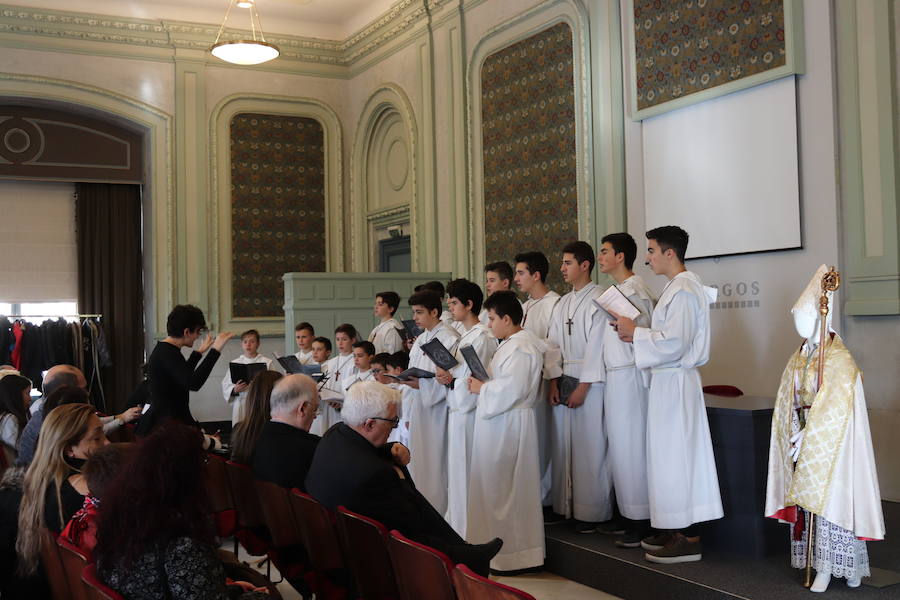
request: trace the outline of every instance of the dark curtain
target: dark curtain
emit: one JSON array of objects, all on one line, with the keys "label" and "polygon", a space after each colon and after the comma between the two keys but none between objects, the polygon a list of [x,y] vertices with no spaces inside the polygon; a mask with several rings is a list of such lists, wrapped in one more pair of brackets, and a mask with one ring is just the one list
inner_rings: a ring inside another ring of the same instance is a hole
[{"label": "dark curtain", "polygon": [[84,183],[77,183],[76,226],[78,285],[78,308],[80,313],[101,314],[103,330],[109,350],[112,364],[101,369],[106,411],[112,415],[122,411],[131,393],[139,383],[139,371],[144,358],[144,347],[141,189],[139,185]]}]

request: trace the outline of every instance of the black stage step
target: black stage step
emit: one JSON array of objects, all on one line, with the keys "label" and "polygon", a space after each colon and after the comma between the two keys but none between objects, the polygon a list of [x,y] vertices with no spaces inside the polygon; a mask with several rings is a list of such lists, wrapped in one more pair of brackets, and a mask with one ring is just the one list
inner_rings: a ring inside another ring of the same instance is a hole
[{"label": "black stage step", "polygon": [[[547,561],[546,568],[550,572],[627,600],[731,600],[735,599],[766,600],[812,600],[811,592],[802,587],[802,571],[790,568],[788,550],[788,527],[784,526],[784,552],[761,558],[749,558],[708,551],[700,562],[671,565],[660,565],[647,562],[642,549],[621,549],[614,545],[615,536],[575,533],[571,522],[546,526]],[[886,541],[868,543],[871,567],[900,572],[900,503],[883,502],[887,534]],[[864,584],[856,589],[847,588],[844,579],[833,579],[827,591],[827,598],[835,600],[852,599],[900,599],[900,584],[876,589]]]}]

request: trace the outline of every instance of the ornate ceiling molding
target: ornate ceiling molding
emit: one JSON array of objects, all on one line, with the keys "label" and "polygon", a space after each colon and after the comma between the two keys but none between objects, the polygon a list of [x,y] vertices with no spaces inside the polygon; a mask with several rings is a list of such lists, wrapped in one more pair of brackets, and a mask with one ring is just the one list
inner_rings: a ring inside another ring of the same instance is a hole
[{"label": "ornate ceiling molding", "polygon": [[[216,25],[176,21],[127,18],[43,9],[32,9],[20,6],[0,5],[0,44],[15,45],[27,35],[27,45],[31,47],[45,45],[58,50],[60,41],[71,40],[118,44],[135,47],[141,55],[140,48],[207,50],[219,29]],[[451,0],[401,0],[382,15],[357,32],[343,40],[333,40],[276,34],[267,36],[268,41],[278,45],[284,59],[337,67],[349,67],[369,54],[429,19],[430,14]],[[228,29],[222,34],[229,39],[245,38],[249,32],[237,29]],[[126,50],[122,54],[134,54]]]}]

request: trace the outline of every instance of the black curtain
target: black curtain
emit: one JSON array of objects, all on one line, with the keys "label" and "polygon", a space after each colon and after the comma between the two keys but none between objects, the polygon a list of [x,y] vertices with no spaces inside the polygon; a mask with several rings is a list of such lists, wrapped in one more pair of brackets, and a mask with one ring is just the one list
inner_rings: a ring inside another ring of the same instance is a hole
[{"label": "black curtain", "polygon": [[80,313],[102,314],[101,321],[112,364],[101,369],[106,413],[117,414],[125,407],[129,396],[139,382],[139,371],[144,358],[144,319],[143,300],[141,187],[137,185],[89,183],[77,183],[76,188],[76,228],[78,284],[78,308]]}]

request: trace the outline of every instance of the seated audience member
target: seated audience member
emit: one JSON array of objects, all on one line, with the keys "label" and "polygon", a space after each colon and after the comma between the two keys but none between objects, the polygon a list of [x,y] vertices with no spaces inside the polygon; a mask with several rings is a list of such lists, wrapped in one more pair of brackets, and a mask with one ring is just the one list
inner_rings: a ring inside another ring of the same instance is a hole
[{"label": "seated audience member", "polygon": [[[77,388],[83,390],[87,390],[87,382],[81,370],[71,365],[62,364],[51,367],[43,379],[42,390],[43,396],[32,405],[32,416],[22,433],[19,448],[19,453],[16,464],[27,467],[31,462],[44,418],[55,408],[64,403],[62,396],[54,395],[57,390],[63,387]],[[132,407],[115,416],[100,417],[105,434],[109,434],[124,424],[135,421],[140,415],[141,408],[137,407]],[[85,395],[82,399],[76,399],[67,393],[68,402],[90,403],[89,396]],[[34,404],[39,404],[39,410],[34,409]]]},{"label": "seated audience member", "polygon": [[[232,598],[223,565],[216,554],[214,536],[204,508],[207,504],[202,474],[204,466],[203,435],[194,427],[172,419],[158,424],[138,446],[129,464],[129,476],[117,478],[114,485],[104,493],[103,504],[97,523],[97,543],[94,551],[99,577],[128,600],[157,598],[175,600]],[[249,590],[237,596],[243,599],[271,599],[265,594]]]},{"label": "seated audience member", "polygon": [[111,483],[121,471],[135,450],[135,443],[118,443],[101,447],[94,451],[85,464],[82,472],[88,491],[81,509],[76,512],[60,534],[60,536],[79,548],[90,560],[96,543],[96,521],[101,499],[105,494]]},{"label": "seated audience member", "polygon": [[[245,406],[248,390],[252,382],[240,380],[236,384],[232,382],[230,368],[226,371],[221,384],[223,397],[227,403],[232,405],[232,426],[238,423],[245,417]],[[241,339],[242,354],[230,362],[242,364],[265,364],[268,371],[272,368],[272,360],[259,353],[260,337],[258,330],[250,329],[241,334]]]},{"label": "seated audience member", "polygon": [[28,409],[30,402],[31,381],[27,378],[16,373],[7,371],[0,379],[0,442],[4,456],[6,466],[12,465],[18,454],[19,442],[29,416]]},{"label": "seated audience member", "polygon": [[272,482],[286,488],[298,488],[305,491],[304,481],[320,438],[308,432],[320,405],[315,382],[308,375],[296,374],[285,377],[276,384],[271,394],[270,405],[271,418],[262,427],[252,453],[252,471],[258,479]]},{"label": "seated audience member", "polygon": [[92,406],[85,404],[66,404],[53,409],[46,417],[33,459],[24,476],[23,493],[18,519],[18,529],[16,547],[18,564],[17,571],[20,576],[29,576],[37,571],[40,554],[42,529],[46,528],[57,534],[75,513],[82,507],[87,488],[81,469],[85,462],[94,451],[109,443],[104,435],[102,425]]},{"label": "seated audience member", "polygon": [[332,511],[339,505],[377,520],[390,529],[396,529],[411,539],[443,551],[455,562],[464,563],[477,572],[487,576],[489,561],[502,547],[502,540],[497,538],[485,544],[475,545],[467,544],[449,525],[416,488],[405,466],[398,466],[395,461],[401,456],[408,463],[405,449],[397,444],[386,444],[389,435],[398,422],[399,392],[377,382],[359,382],[348,391],[343,406],[343,421],[328,431],[318,445],[306,481],[309,493]]},{"label": "seated audience member", "polygon": [[252,453],[262,430],[270,417],[270,398],[273,388],[284,375],[275,371],[265,371],[254,378],[248,389],[246,403],[244,407],[244,418],[234,427],[231,437],[231,460],[243,464],[250,464]]}]

